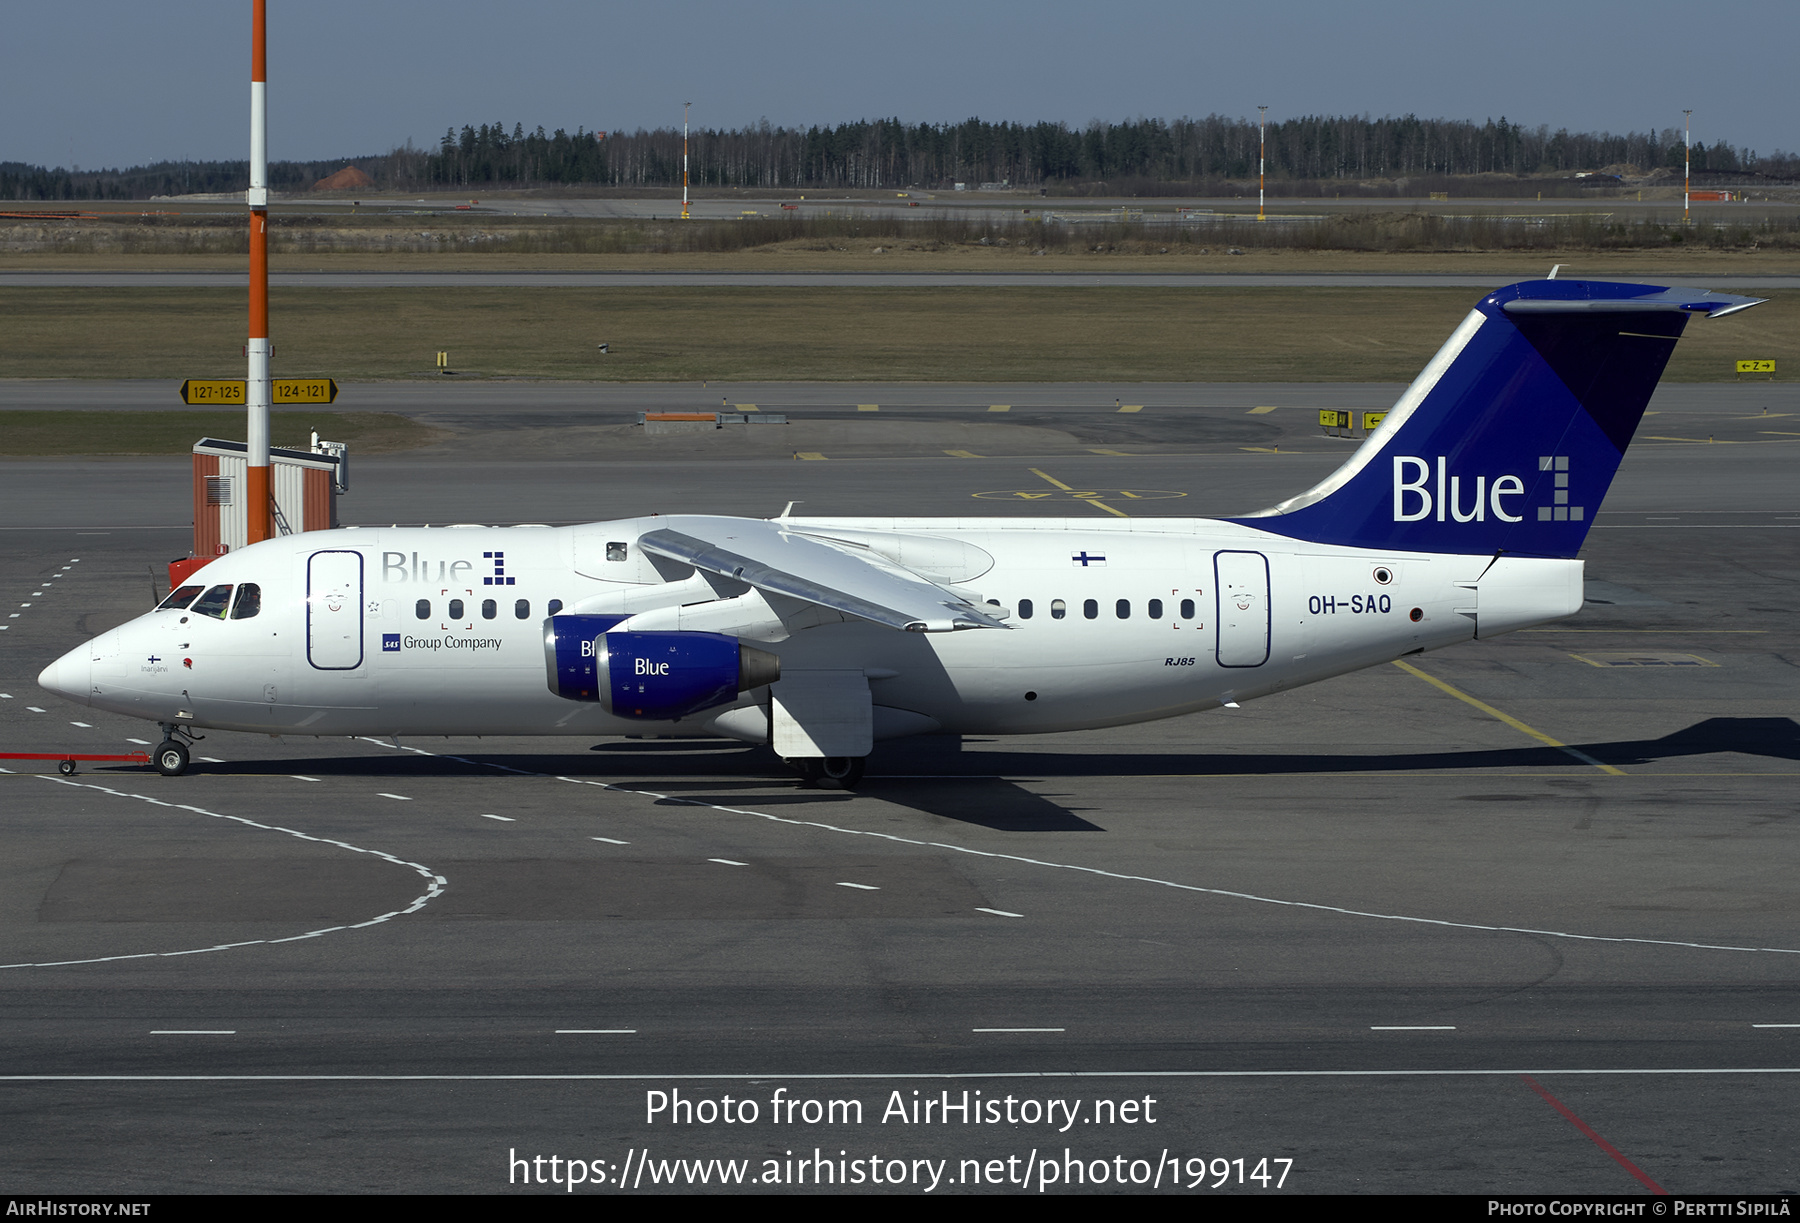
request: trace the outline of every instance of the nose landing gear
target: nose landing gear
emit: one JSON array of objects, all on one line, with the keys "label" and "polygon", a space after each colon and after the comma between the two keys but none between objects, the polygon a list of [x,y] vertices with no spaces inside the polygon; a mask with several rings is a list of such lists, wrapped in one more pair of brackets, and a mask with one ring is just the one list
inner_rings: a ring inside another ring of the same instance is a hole
[{"label": "nose landing gear", "polygon": [[185,772],[190,762],[190,753],[187,745],[182,740],[183,736],[191,741],[194,737],[186,727],[171,723],[159,723],[165,738],[155,749],[152,760],[159,773],[164,776],[179,776]]}]

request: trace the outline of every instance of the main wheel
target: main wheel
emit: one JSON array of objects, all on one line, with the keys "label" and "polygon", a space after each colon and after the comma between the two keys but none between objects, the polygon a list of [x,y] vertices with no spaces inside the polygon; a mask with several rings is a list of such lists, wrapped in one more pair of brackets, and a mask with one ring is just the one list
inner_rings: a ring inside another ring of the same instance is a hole
[{"label": "main wheel", "polygon": [[165,776],[180,776],[189,766],[189,753],[186,747],[178,741],[170,739],[163,742],[157,747],[154,756],[155,765],[159,773]]},{"label": "main wheel", "polygon": [[795,771],[807,785],[816,784],[822,776],[824,762],[822,758],[810,757],[800,757],[796,758],[785,758],[783,763]]},{"label": "main wheel", "polygon": [[70,776],[75,774],[77,770],[76,760],[68,759],[58,762],[58,772],[65,776]]},{"label": "main wheel", "polygon": [[861,757],[832,757],[823,759],[819,782],[824,787],[848,790],[855,788],[863,778],[865,766],[865,759]]}]

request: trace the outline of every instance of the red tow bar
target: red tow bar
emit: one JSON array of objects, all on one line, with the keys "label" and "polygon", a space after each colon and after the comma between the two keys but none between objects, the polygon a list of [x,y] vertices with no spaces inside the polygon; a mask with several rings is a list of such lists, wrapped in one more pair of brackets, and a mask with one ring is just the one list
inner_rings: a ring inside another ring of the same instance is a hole
[{"label": "red tow bar", "polygon": [[149,753],[134,752],[120,755],[53,753],[0,753],[0,760],[45,760],[58,761],[58,771],[66,776],[76,773],[76,761],[103,762],[120,762],[150,765]]}]

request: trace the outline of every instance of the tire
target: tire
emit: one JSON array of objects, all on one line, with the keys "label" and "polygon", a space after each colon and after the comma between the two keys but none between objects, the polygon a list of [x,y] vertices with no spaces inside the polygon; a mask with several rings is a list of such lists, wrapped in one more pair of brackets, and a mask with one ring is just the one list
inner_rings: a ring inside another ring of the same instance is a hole
[{"label": "tire", "polygon": [[71,759],[58,762],[58,771],[64,776],[71,776],[75,774],[77,770],[77,766],[74,760]]},{"label": "tire", "polygon": [[864,777],[865,757],[833,757],[822,760],[819,784],[824,787],[847,790],[854,789]]},{"label": "tire", "polygon": [[179,776],[185,772],[189,764],[189,753],[184,745],[174,740],[166,740],[157,747],[154,756],[154,763],[159,773],[165,776]]}]

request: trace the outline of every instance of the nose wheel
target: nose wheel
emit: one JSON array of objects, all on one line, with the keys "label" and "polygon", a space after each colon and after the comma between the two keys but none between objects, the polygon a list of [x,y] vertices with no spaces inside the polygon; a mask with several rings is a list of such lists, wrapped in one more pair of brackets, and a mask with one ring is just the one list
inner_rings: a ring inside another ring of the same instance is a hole
[{"label": "nose wheel", "polygon": [[190,762],[189,752],[185,745],[174,739],[167,739],[156,747],[153,759],[158,772],[164,776],[178,776],[185,772]]}]

